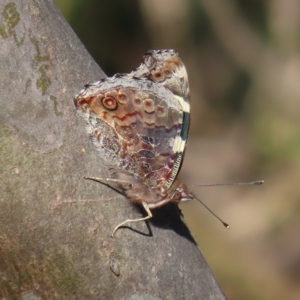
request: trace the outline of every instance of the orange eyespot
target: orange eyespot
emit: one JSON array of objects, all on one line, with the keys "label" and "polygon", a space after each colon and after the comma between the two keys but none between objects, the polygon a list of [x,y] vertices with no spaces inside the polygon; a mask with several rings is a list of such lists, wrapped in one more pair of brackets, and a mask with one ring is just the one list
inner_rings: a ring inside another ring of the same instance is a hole
[{"label": "orange eyespot", "polygon": [[143,108],[145,112],[149,114],[154,112],[155,108],[154,105],[154,101],[151,99],[147,99],[143,100]]},{"label": "orange eyespot", "polygon": [[165,68],[164,71],[165,76],[167,77],[171,76],[172,73],[170,69],[169,68]]},{"label": "orange eyespot", "polygon": [[102,103],[104,107],[108,110],[115,110],[117,108],[117,104],[118,105],[116,100],[112,97],[106,97],[102,99]]},{"label": "orange eyespot", "polygon": [[162,77],[162,76],[161,72],[156,72],[155,74],[154,72],[154,77],[158,79]]},{"label": "orange eyespot", "polygon": [[159,117],[163,117],[167,114],[166,113],[165,107],[161,106],[157,106],[156,108],[156,112]]},{"label": "orange eyespot", "polygon": [[163,73],[160,71],[155,71],[153,72],[152,73],[153,78],[156,82],[160,82],[164,81],[165,77]]},{"label": "orange eyespot", "polygon": [[128,101],[127,95],[124,93],[119,93],[118,96],[119,103],[124,104]]},{"label": "orange eyespot", "polygon": [[141,99],[137,98],[136,99],[135,97],[134,102],[136,105],[140,105],[141,103]]}]

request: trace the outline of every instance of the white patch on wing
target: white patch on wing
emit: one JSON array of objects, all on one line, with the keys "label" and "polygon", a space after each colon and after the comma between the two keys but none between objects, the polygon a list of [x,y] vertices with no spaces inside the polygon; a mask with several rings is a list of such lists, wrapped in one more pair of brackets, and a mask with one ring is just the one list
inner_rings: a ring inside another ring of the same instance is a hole
[{"label": "white patch on wing", "polygon": [[190,113],[190,106],[189,102],[187,102],[184,98],[177,95],[174,95],[174,98],[179,102],[182,107],[183,111],[186,113]]},{"label": "white patch on wing", "polygon": [[185,143],[186,143],[182,138],[181,136],[177,136],[175,139],[173,148],[173,152],[175,153],[179,152],[183,152],[185,148]]}]

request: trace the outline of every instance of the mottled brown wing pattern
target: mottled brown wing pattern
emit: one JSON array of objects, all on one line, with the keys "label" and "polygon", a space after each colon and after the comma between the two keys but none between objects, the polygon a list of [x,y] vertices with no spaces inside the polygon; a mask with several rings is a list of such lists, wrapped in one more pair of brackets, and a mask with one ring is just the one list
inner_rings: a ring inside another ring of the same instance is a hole
[{"label": "mottled brown wing pattern", "polygon": [[178,154],[173,151],[176,142],[181,133],[182,127],[183,113],[177,100],[173,98],[171,91],[150,81],[144,79],[132,81],[128,81],[126,76],[116,76],[101,82],[89,85],[76,99],[76,104],[81,114],[89,125],[88,129],[94,143],[103,158],[114,163],[114,168],[121,169],[139,178],[149,189],[162,189],[166,181],[171,175]]}]

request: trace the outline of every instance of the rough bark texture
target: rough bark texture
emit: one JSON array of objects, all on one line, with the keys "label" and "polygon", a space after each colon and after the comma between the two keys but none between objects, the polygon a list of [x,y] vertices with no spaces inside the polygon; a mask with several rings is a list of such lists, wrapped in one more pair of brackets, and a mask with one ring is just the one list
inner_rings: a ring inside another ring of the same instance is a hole
[{"label": "rough bark texture", "polygon": [[7,299],[200,299],[226,299],[183,221],[178,206],[169,205],[154,212],[154,218],[149,223],[141,222],[119,230],[113,240],[110,236],[113,227],[128,218],[139,218],[143,211],[112,190],[95,182],[84,181],[84,175],[103,177],[102,162],[86,134],[84,121],[76,115],[73,98],[85,84],[99,79],[105,75],[84,48],[51,0],[35,1],[24,0],[10,1],[2,0],[0,6],[0,140],[1,177],[0,210],[0,298]]}]

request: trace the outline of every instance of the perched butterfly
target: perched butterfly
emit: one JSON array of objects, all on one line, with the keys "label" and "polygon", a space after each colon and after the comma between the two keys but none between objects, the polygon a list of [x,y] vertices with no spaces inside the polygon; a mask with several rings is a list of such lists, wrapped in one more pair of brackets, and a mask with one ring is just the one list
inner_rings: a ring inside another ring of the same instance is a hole
[{"label": "perched butterfly", "polygon": [[[74,101],[79,114],[87,121],[87,129],[93,143],[109,167],[110,178],[100,178],[86,177],[111,186],[115,186],[132,202],[142,204],[148,215],[146,217],[132,220],[126,220],[114,228],[112,236],[119,227],[131,222],[143,221],[152,218],[151,209],[157,208],[170,202],[176,202],[197,199],[193,194],[188,191],[187,187],[177,179],[183,160],[189,130],[190,120],[189,86],[186,69],[178,55],[174,50],[152,50],[145,54],[141,65],[135,70],[128,74],[118,74],[86,86],[76,97]],[[223,222],[224,226],[229,226]]]}]

